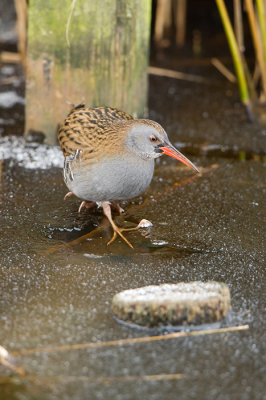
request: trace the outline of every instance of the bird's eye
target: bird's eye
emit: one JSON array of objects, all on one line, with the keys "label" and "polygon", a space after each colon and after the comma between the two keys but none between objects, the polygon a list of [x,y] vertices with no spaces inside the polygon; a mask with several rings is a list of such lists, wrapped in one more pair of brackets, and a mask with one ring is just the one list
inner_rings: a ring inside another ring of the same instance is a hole
[{"label": "bird's eye", "polygon": [[151,136],[150,139],[153,143],[154,142],[158,140],[157,139],[155,136]]}]

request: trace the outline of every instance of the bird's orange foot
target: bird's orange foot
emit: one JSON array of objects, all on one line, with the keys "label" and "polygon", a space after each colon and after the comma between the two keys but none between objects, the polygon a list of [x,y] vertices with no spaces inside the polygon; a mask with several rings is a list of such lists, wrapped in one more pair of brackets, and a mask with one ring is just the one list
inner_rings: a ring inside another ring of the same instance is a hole
[{"label": "bird's orange foot", "polygon": [[152,223],[147,220],[141,220],[137,227],[133,228],[119,228],[114,222],[112,218],[111,211],[110,203],[108,202],[103,202],[99,204],[97,204],[102,206],[103,207],[103,211],[106,216],[108,219],[114,231],[113,237],[112,238],[107,244],[107,245],[111,244],[116,238],[118,234],[132,249],[134,249],[132,245],[125,237],[122,233],[123,231],[127,231],[136,230],[140,228],[144,228],[150,226],[152,226]]},{"label": "bird's orange foot", "polygon": [[146,228],[152,226],[152,223],[149,221],[145,219],[141,220],[137,227],[131,228],[119,228],[114,224],[112,224],[113,230],[114,228],[114,233],[112,238],[107,244],[107,245],[111,244],[116,238],[118,233],[119,234],[121,238],[122,237],[125,242],[133,249],[133,247],[130,242],[126,239],[122,233],[122,232],[126,231],[130,231],[137,230],[141,228]]}]

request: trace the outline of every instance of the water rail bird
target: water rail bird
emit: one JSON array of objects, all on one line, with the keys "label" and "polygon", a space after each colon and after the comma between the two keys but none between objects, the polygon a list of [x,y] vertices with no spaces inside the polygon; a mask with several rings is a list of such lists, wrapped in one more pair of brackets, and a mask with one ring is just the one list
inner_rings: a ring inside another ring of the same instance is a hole
[{"label": "water rail bird", "polygon": [[[70,191],[64,198],[75,195],[82,200],[79,211],[84,207],[89,208],[96,204],[102,208],[114,231],[113,237],[107,244],[113,243],[118,234],[132,248],[131,244],[122,233],[125,229],[120,228],[113,222],[110,205],[115,206],[121,214],[122,209],[114,202],[132,198],[137,196],[149,186],[154,172],[154,160],[164,154],[175,158],[194,170],[199,172],[196,166],[183,155],[171,144],[165,131],[159,123],[146,119],[133,119],[129,114],[117,109],[106,107],[85,108],[85,104],[81,104],[72,109],[60,128],[58,134],[60,146],[65,157],[63,173],[65,182]],[[135,230],[144,224],[140,223]]]}]

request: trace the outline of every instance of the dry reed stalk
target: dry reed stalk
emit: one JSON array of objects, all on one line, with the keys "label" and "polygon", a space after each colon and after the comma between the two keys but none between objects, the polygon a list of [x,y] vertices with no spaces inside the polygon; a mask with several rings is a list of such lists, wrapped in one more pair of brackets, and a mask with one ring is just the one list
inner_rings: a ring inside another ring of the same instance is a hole
[{"label": "dry reed stalk", "polygon": [[263,47],[264,65],[266,65],[266,24],[265,13],[265,9],[264,5],[263,0],[256,0],[257,7],[258,13],[259,24],[260,28],[262,43]]},{"label": "dry reed stalk", "polygon": [[248,325],[247,325],[209,330],[192,331],[186,332],[177,332],[164,335],[145,337],[115,340],[116,341],[92,342],[83,344],[79,344],[58,346],[43,348],[28,349],[12,352],[8,354],[12,357],[16,357],[25,355],[63,351],[79,350],[91,348],[100,348],[110,346],[116,346],[129,345],[139,343],[147,343],[164,340],[181,338],[182,337],[207,335],[219,333],[226,333],[245,330],[249,329]]},{"label": "dry reed stalk", "polygon": [[147,381],[156,381],[175,380],[183,378],[187,375],[183,374],[159,374],[157,375],[129,376],[118,376],[100,377],[78,376],[64,376],[48,377],[26,376],[25,378],[21,379],[11,377],[5,378],[0,378],[0,384],[16,384],[26,382],[36,383],[45,385],[51,383],[59,383],[82,382],[90,382],[92,383],[97,382],[102,383],[107,385],[111,383],[118,382],[124,382]]},{"label": "dry reed stalk", "polygon": [[7,361],[4,357],[0,357],[0,364],[1,364],[5,367],[11,370],[21,376],[23,377],[27,374],[20,368],[15,366]]},{"label": "dry reed stalk", "polygon": [[156,10],[155,25],[155,29],[154,38],[156,42],[158,42],[162,41],[165,27],[170,27],[171,25],[171,0],[158,0],[157,3]]},{"label": "dry reed stalk", "polygon": [[27,20],[28,8],[26,0],[15,0],[15,5],[17,17],[17,23],[16,23],[18,39],[18,48],[21,55],[21,60],[24,71],[24,73],[26,76],[27,58],[26,60],[27,54]]},{"label": "dry reed stalk", "polygon": [[264,95],[265,97],[266,95],[266,72],[263,52],[263,48],[261,38],[259,32],[258,24],[255,15],[254,6],[252,0],[245,0],[250,26],[255,51],[257,60],[259,65],[262,79],[262,87]]},{"label": "dry reed stalk", "polygon": [[180,48],[184,46],[185,41],[186,27],[186,22],[187,4],[187,0],[177,0],[176,14],[175,18],[176,22],[176,43]]},{"label": "dry reed stalk", "polygon": [[108,220],[106,218],[106,222],[89,233],[76,239],[73,241],[66,243],[65,242],[65,246],[69,247],[70,248],[76,245],[81,243],[85,240],[92,238],[94,238],[97,233],[101,234],[101,233],[104,229],[110,225]]},{"label": "dry reed stalk", "polygon": [[62,241],[62,244],[55,245],[50,247],[46,250],[45,249],[44,254],[48,254],[69,249],[70,249],[74,246],[83,242],[88,239],[95,238],[95,234],[100,236],[105,229],[110,225],[107,219],[106,218],[106,222],[101,224],[101,225],[92,231],[87,234],[80,237],[70,242],[66,242]]},{"label": "dry reed stalk", "polygon": [[237,82],[237,79],[235,75],[231,73],[231,71],[224,66],[217,58],[212,58],[211,61],[212,64],[227,78],[230,82],[235,83]]},{"label": "dry reed stalk", "polygon": [[242,13],[241,6],[241,0],[234,0],[234,21],[235,33],[238,46],[240,52],[243,53],[245,50],[244,42],[243,29]]},{"label": "dry reed stalk", "polygon": [[213,84],[214,82],[215,81],[200,76],[196,76],[191,74],[187,74],[182,72],[160,68],[150,66],[149,68],[148,66],[148,73],[154,75],[163,76],[171,78],[184,80],[201,83]]}]

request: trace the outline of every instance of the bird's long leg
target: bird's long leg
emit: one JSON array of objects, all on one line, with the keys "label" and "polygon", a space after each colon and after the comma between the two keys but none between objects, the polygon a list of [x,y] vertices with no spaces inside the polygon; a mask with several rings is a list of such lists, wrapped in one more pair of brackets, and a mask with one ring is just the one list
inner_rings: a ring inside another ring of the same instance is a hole
[{"label": "bird's long leg", "polygon": [[114,241],[116,239],[117,235],[118,233],[122,239],[133,249],[133,247],[128,240],[124,237],[122,233],[123,229],[118,228],[114,222],[111,215],[111,208],[109,202],[102,202],[103,211],[106,216],[111,224],[114,231],[114,234],[112,238],[107,244],[108,245]]}]

